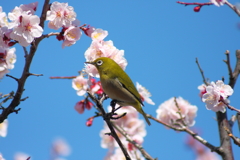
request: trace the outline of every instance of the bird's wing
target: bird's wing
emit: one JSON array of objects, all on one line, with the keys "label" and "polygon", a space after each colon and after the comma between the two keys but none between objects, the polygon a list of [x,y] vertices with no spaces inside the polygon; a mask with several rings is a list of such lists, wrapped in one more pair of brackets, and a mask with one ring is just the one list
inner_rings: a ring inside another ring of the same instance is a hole
[{"label": "bird's wing", "polygon": [[126,74],[125,79],[123,79],[120,77],[116,78],[118,77],[115,78],[119,84],[133,95],[134,95],[134,96],[139,102],[142,106],[144,106],[143,101],[142,103],[141,97],[139,93],[135,87],[135,86],[132,81],[127,74],[124,72],[124,74]]}]

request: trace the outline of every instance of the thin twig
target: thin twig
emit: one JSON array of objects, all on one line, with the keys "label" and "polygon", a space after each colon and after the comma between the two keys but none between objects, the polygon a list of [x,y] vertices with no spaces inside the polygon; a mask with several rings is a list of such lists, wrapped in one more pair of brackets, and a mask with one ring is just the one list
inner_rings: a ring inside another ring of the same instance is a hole
[{"label": "thin twig", "polygon": [[208,5],[212,5],[214,4],[210,2],[204,3],[195,3],[197,2],[190,3],[177,1],[176,3],[182,4],[186,6],[191,5],[196,5],[201,6]]},{"label": "thin twig", "polygon": [[29,75],[35,76],[40,77],[38,76],[43,76],[43,74],[39,74],[29,73]]},{"label": "thin twig", "polygon": [[137,143],[133,140],[131,138],[125,130],[117,125],[113,122],[111,122],[114,128],[119,132],[125,137],[127,141],[134,145],[142,154],[147,160],[153,160],[155,159],[151,157],[141,145]]},{"label": "thin twig", "polygon": [[238,16],[240,16],[240,12],[237,7],[231,4],[230,2],[226,1],[225,4],[231,8]]},{"label": "thin twig", "polygon": [[206,79],[204,75],[204,71],[202,70],[198,61],[198,58],[196,58],[196,62],[198,67],[203,79],[204,84],[207,86],[208,85],[208,81],[207,83]]},{"label": "thin twig", "polygon": [[240,147],[240,138],[237,137],[233,135],[229,129],[225,127],[225,129],[229,136],[230,137],[233,139],[234,143]]},{"label": "thin twig", "polygon": [[99,100],[93,95],[89,92],[87,92],[89,96],[92,100],[93,101],[94,101],[97,106],[102,114],[104,119],[108,126],[111,132],[111,136],[116,140],[124,155],[126,159],[127,160],[131,160],[131,159],[126,149],[120,140],[114,129],[110,120],[110,116],[108,116],[103,107],[101,102],[105,99],[104,95],[105,96],[103,93],[103,97]]},{"label": "thin twig", "polygon": [[223,100],[219,100],[224,104],[231,110],[233,110],[239,113],[240,113],[240,110],[235,108],[231,106]]},{"label": "thin twig", "polygon": [[26,48],[27,47],[23,47],[23,48],[25,55],[24,57],[26,58],[28,56],[28,52]]},{"label": "thin twig", "polygon": [[233,74],[232,69],[230,63],[230,56],[229,56],[230,54],[229,50],[226,50],[225,55],[226,53],[226,57],[227,59],[223,61],[227,64],[227,65],[229,73],[229,76],[230,80],[233,79]]},{"label": "thin twig", "polygon": [[77,77],[78,76],[57,76],[53,77],[53,76],[48,78],[53,79],[73,79]]},{"label": "thin twig", "polygon": [[168,124],[157,119],[150,115],[148,115],[148,119],[149,118],[156,121],[157,122],[163,124],[163,125],[176,131],[181,131],[185,132],[189,134],[195,139],[210,149],[210,150],[215,152],[219,154],[219,155],[223,155],[223,151],[222,148],[218,147],[216,147],[211,144],[201,137],[188,128],[184,126],[180,127],[182,128],[177,128]]},{"label": "thin twig", "polygon": [[176,98],[177,97],[174,97],[174,101],[176,106],[178,110],[176,113],[178,113],[180,117],[180,120],[184,126],[187,126],[181,113],[181,109],[178,104]]},{"label": "thin twig", "polygon": [[11,78],[17,81],[18,83],[19,81],[19,79],[15,77],[8,74],[6,74],[6,76]]}]

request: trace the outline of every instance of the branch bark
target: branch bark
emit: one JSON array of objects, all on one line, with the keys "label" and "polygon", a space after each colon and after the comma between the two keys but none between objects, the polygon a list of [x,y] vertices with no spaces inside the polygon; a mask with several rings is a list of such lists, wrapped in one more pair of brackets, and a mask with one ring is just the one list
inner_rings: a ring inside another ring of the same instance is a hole
[{"label": "branch bark", "polygon": [[[12,113],[12,112],[16,112],[15,108],[20,104],[22,95],[24,90],[24,88],[27,78],[31,75],[29,71],[30,69],[31,63],[36,51],[39,44],[42,39],[42,37],[38,37],[40,38],[36,38],[32,45],[31,45],[29,54],[26,54],[26,48],[24,48],[25,56],[25,65],[22,73],[21,78],[18,79],[18,87],[13,99],[7,108],[3,109],[3,110],[0,116],[0,123],[2,123],[6,118],[7,120],[8,115]],[[43,7],[42,12],[40,19],[40,25],[44,30],[44,22],[46,19],[46,13],[49,7],[49,1],[51,0],[45,0]]]}]

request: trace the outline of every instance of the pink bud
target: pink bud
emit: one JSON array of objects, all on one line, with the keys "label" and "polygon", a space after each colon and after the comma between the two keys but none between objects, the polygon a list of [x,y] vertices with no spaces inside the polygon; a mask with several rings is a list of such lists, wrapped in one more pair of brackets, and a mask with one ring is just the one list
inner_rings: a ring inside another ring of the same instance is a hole
[{"label": "pink bud", "polygon": [[14,42],[12,41],[8,43],[8,46],[11,47],[17,43],[18,42]]},{"label": "pink bud", "polygon": [[87,122],[86,121],[86,126],[90,127],[91,125],[92,127],[93,119],[94,118],[89,118]]},{"label": "pink bud", "polygon": [[201,8],[201,6],[198,6],[194,7],[194,12],[199,12]]},{"label": "pink bud", "polygon": [[132,151],[134,146],[133,145],[132,143],[128,143],[128,150],[131,151]]},{"label": "pink bud", "polygon": [[84,100],[80,100],[82,101],[77,102],[74,108],[75,108],[76,111],[81,114],[84,112]]},{"label": "pink bud", "polygon": [[95,30],[95,28],[90,26],[89,24],[87,27],[88,28],[84,28],[82,29],[87,36],[91,37],[91,35]]},{"label": "pink bud", "polygon": [[86,104],[85,105],[86,109],[90,110],[92,108],[93,104],[92,102],[86,99]]}]

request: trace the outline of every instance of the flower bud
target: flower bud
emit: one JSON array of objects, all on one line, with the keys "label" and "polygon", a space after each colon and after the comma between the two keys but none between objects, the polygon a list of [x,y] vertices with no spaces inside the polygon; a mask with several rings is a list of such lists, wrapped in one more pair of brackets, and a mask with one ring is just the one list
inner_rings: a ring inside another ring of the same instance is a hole
[{"label": "flower bud", "polygon": [[194,7],[194,12],[199,12],[201,8],[201,6],[198,6]]},{"label": "flower bud", "polygon": [[90,117],[86,123],[86,126],[90,127],[91,125],[92,127],[93,120],[92,116],[91,119]]}]

